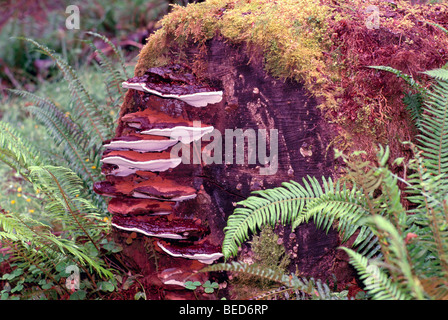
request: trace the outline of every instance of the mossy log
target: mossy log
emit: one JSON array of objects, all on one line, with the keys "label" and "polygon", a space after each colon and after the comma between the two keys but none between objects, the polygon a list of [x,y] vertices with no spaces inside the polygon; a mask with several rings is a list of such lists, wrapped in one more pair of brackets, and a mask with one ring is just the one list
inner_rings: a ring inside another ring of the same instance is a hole
[{"label": "mossy log", "polygon": [[[332,129],[322,118],[316,106],[316,101],[300,83],[293,81],[283,81],[270,76],[265,70],[260,60],[250,59],[244,46],[231,45],[217,37],[207,44],[209,51],[207,65],[200,80],[223,91],[223,101],[200,109],[183,103],[170,107],[160,98],[152,97],[151,103],[146,102],[148,95],[136,90],[128,90],[122,110],[121,117],[150,108],[156,109],[174,117],[182,117],[190,121],[200,121],[211,125],[223,135],[221,141],[201,141],[200,150],[212,143],[215,150],[222,149],[222,158],[210,164],[193,163],[193,153],[189,163],[184,163],[175,168],[159,174],[174,179],[191,179],[191,185],[198,185],[198,197],[180,204],[176,209],[175,216],[198,219],[209,228],[208,241],[217,246],[221,245],[228,216],[232,213],[237,202],[248,197],[253,191],[278,186],[284,181],[294,180],[298,181],[307,176],[328,176],[332,174],[333,152],[326,148],[333,136]],[[337,247],[340,243],[335,231],[325,234],[311,223],[298,228],[292,237],[287,229],[283,233],[285,247],[292,258],[291,271],[299,270],[304,275],[327,278],[334,272]],[[152,253],[140,249],[150,240],[140,235],[132,241],[132,245],[125,244],[130,234],[125,231],[117,231],[117,240],[123,244],[126,261],[133,262],[139,271],[147,277],[148,284],[155,285],[155,269],[149,267]],[[270,162],[266,164],[260,162],[258,157],[254,164],[249,162],[249,141],[244,139],[244,147],[232,138],[228,140],[228,135],[236,133],[239,128],[244,133],[253,130],[255,139],[261,139],[257,132],[267,132],[265,151]],[[159,252],[158,269],[167,269],[173,262],[172,258],[164,257],[164,252]],[[122,136],[126,126],[121,121],[116,136]],[[196,49],[193,45],[185,54],[194,56]],[[226,158],[230,141],[232,150],[232,159]],[[243,163],[239,163],[237,158],[243,152],[245,156]],[[183,264],[182,259],[178,259],[175,265]],[[279,141],[270,140],[273,134]],[[271,142],[278,144],[274,151]],[[269,167],[272,171],[262,172]],[[134,243],[141,241],[140,246]]]}]

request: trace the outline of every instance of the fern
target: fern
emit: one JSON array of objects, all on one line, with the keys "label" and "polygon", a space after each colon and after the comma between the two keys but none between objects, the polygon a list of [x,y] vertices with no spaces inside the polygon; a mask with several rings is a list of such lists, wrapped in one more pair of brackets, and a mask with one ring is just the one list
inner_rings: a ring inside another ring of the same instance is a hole
[{"label": "fern", "polygon": [[0,121],[0,161],[1,161],[15,170],[26,178],[28,173],[29,167],[34,165],[38,165],[42,163],[39,152],[16,130],[10,124]]},{"label": "fern", "polygon": [[385,71],[395,74],[398,77],[404,80],[416,93],[405,93],[403,100],[403,102],[410,114],[411,119],[412,119],[418,128],[421,119],[422,109],[422,100],[423,100],[427,90],[424,86],[420,84],[410,75],[405,74],[399,70],[391,67],[385,66],[369,66],[369,68]]},{"label": "fern", "polygon": [[[100,160],[102,152],[102,142],[114,135],[116,123],[113,118],[121,103],[123,95],[120,84],[127,75],[124,60],[119,49],[107,38],[98,34],[90,32],[89,34],[100,39],[110,45],[122,68],[121,72],[115,69],[111,60],[105,55],[90,41],[90,46],[101,56],[100,65],[105,77],[105,83],[109,101],[100,106],[98,102],[94,100],[82,84],[74,70],[53,51],[31,39],[22,39],[31,43],[53,59],[61,71],[70,90],[73,103],[66,106],[63,110],[49,99],[41,97],[29,92],[17,90],[9,90],[14,94],[33,102],[35,106],[26,107],[44,126],[55,142],[55,146],[61,148],[53,150],[53,153],[46,154],[47,164],[70,167],[82,179],[89,198],[100,208],[105,209],[106,205],[104,198],[93,192],[92,187],[94,182],[98,180],[100,173]],[[43,149],[42,153],[48,152]]]},{"label": "fern", "polygon": [[[99,172],[95,172],[86,164],[85,159],[92,159],[94,164],[98,161],[87,152],[88,139],[83,129],[63,113],[53,102],[46,98],[43,98],[29,92],[17,90],[9,90],[10,92],[34,102],[37,106],[30,106],[26,108],[31,114],[35,115],[37,120],[43,124],[49,134],[53,138],[56,147],[62,145],[62,154],[65,160],[65,165],[70,167],[82,177],[86,181],[95,182]],[[99,158],[99,151],[96,156]]]},{"label": "fern", "polygon": [[123,102],[124,92],[121,85],[123,81],[129,78],[125,65],[125,62],[121,52],[109,39],[102,35],[92,32],[88,32],[86,33],[101,40],[110,46],[118,61],[121,66],[121,70],[114,67],[115,63],[104,54],[103,51],[97,48],[92,41],[86,41],[89,45],[100,58],[99,63],[104,75],[106,89],[108,93],[108,103],[107,103],[109,114],[114,114]]},{"label": "fern", "polygon": [[45,273],[47,277],[53,278],[51,272],[60,261],[68,260],[75,264],[92,267],[101,277],[111,277],[112,274],[108,268],[103,262],[92,256],[85,246],[79,246],[73,239],[60,237],[54,235],[50,227],[28,216],[10,213],[6,214],[4,213],[0,215],[0,242],[9,244],[10,248],[14,248],[13,255],[16,263],[21,262],[20,266],[24,268],[37,267]]},{"label": "fern", "polygon": [[271,269],[254,264],[248,264],[234,261],[230,263],[220,263],[212,265],[202,269],[201,272],[220,271],[229,271],[239,273],[243,273],[248,275],[260,277],[272,281],[277,282],[292,290],[297,290],[304,294],[312,299],[320,299],[324,300],[339,299],[344,295],[332,292],[328,286],[320,281],[313,278],[308,279],[304,278],[300,278],[293,274],[289,275],[279,271],[275,271]]},{"label": "fern", "polygon": [[42,166],[40,167],[30,167],[30,177],[33,183],[34,187],[45,193],[48,197],[44,207],[45,211],[54,217],[65,214],[64,220],[64,230],[70,230],[75,240],[77,235],[88,238],[99,252],[98,246],[94,238],[98,237],[105,228],[98,210],[89,200],[81,196],[83,191],[82,180],[73,172],[69,168],[49,166]]},{"label": "fern", "polygon": [[[41,194],[41,211],[38,221],[25,214],[1,210],[0,219],[0,243],[9,247],[15,264],[30,271],[38,269],[43,276],[57,285],[59,280],[55,275],[60,264],[76,264],[85,271],[91,280],[91,284],[95,287],[95,275],[101,279],[112,278],[111,270],[104,257],[105,241],[104,237],[108,231],[108,224],[102,219],[106,200],[93,192],[92,186],[100,174],[99,165],[103,140],[112,136],[116,128],[109,109],[100,106],[84,88],[74,70],[54,52],[31,39],[24,39],[52,58],[62,73],[69,87],[73,103],[62,109],[50,100],[25,91],[11,90],[10,92],[32,101],[34,105],[26,108],[45,126],[50,137],[54,140],[55,148],[50,153],[44,150],[40,152],[10,125],[0,121],[0,160],[17,172]],[[110,101],[115,101],[119,92],[110,93]],[[108,68],[113,65],[108,61],[102,64],[102,68]],[[119,77],[110,81],[119,81]],[[110,105],[111,109],[117,105]],[[67,117],[67,110],[71,116]],[[85,159],[89,159],[88,166]]]},{"label": "fern", "polygon": [[427,166],[430,171],[439,174],[448,174],[448,71],[441,69],[424,72],[438,80],[437,84],[433,86],[431,90],[428,90],[425,102],[425,113],[427,114],[421,122],[421,133],[418,137],[419,149],[423,151],[423,155],[427,160]]},{"label": "fern", "polygon": [[[113,51],[116,57],[117,57],[121,67],[121,71],[119,73],[126,79],[130,78],[130,77],[126,69],[125,64],[126,64],[123,56],[121,50],[114,45],[108,38],[100,34],[93,32],[90,31],[86,33],[100,39],[109,45]],[[115,74],[115,72],[112,73]]]},{"label": "fern", "polygon": [[225,233],[225,237],[223,241],[223,253],[227,258],[231,255],[235,255],[240,244],[249,237],[249,230],[254,232],[260,227],[265,224],[273,226],[279,221],[285,224],[290,223],[298,217],[303,211],[307,202],[316,198],[311,188],[306,189],[296,182],[292,181],[289,183],[282,183],[283,187],[257,191],[252,194],[256,195],[238,203],[239,207],[235,209],[234,214],[229,217],[227,225],[224,229]]},{"label": "fern", "polygon": [[96,101],[91,96],[82,84],[74,69],[56,53],[52,50],[45,46],[40,44],[34,40],[26,38],[17,38],[31,43],[53,60],[62,73],[65,80],[66,80],[73,98],[75,109],[70,113],[77,115],[76,120],[79,121],[86,130],[87,134],[90,136],[92,144],[99,144],[114,134],[110,126],[110,115],[102,110]]},{"label": "fern", "polygon": [[405,95],[403,99],[403,103],[407,106],[406,107],[410,114],[411,119],[415,124],[418,129],[420,126],[420,121],[422,116],[423,106],[423,97],[421,92],[413,94],[411,93],[405,93]]},{"label": "fern", "polygon": [[[15,212],[10,213],[3,210],[0,215],[0,243],[9,248],[12,256],[11,261],[17,266],[26,270],[39,270],[43,277],[56,285],[60,282],[55,269],[61,263],[68,265],[77,265],[85,271],[90,278],[93,271],[101,279],[112,279],[112,271],[101,255],[100,241],[107,231],[107,225],[102,219],[100,212],[94,204],[83,196],[84,189],[82,180],[68,168],[44,165],[28,167],[26,173],[27,180],[44,195],[40,217],[49,216],[52,224],[56,222],[57,230],[51,225],[35,220],[28,215]],[[58,288],[65,290],[64,285]]]},{"label": "fern", "polygon": [[425,91],[425,87],[421,85],[410,75],[406,74],[401,71],[391,67],[387,66],[369,66],[369,68],[385,71],[395,74],[398,77],[402,79],[411,87],[419,92],[423,92]]},{"label": "fern", "polygon": [[383,272],[380,267],[371,260],[368,259],[364,256],[350,249],[342,247],[342,249],[346,251],[350,257],[350,263],[354,266],[365,286],[365,290],[376,300],[407,300],[411,298],[400,290],[396,284],[392,282],[387,273]]},{"label": "fern", "polygon": [[[354,188],[350,190],[339,183],[333,184],[331,179],[323,180],[323,189],[317,179],[308,177],[308,180],[303,179],[303,186],[296,182],[283,183],[281,187],[253,192],[257,196],[252,196],[238,203],[239,207],[235,209],[233,214],[229,217],[227,225],[224,230],[225,234],[223,242],[223,253],[226,258],[236,254],[239,245],[249,237],[249,230],[253,233],[263,225],[267,224],[274,226],[279,222],[286,224],[292,224],[293,228],[313,218],[317,226],[327,230],[332,226],[334,221],[339,220],[338,230],[346,241],[360,226],[356,222],[369,212],[363,193]],[[366,245],[365,240],[370,241],[369,233],[364,227],[356,243]]]},{"label": "fern", "polygon": [[383,251],[387,252],[384,256],[386,261],[374,260],[368,260],[366,257],[347,248],[343,248],[349,255],[352,263],[357,270],[366,287],[366,289],[376,300],[385,299],[403,300],[414,299],[425,299],[424,291],[418,278],[414,273],[411,260],[413,255],[409,253],[403,240],[397,228],[385,218],[378,216],[368,217],[368,222],[374,225],[374,229],[378,236],[384,242]]}]

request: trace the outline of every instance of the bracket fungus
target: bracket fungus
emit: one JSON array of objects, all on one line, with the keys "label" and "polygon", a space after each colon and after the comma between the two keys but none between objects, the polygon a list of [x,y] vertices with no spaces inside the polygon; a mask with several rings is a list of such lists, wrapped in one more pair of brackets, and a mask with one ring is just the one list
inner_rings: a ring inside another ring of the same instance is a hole
[{"label": "bracket fungus", "polygon": [[172,287],[177,287],[181,289],[186,288],[186,281],[198,281],[201,283],[207,282],[206,274],[202,272],[199,272],[190,266],[187,268],[178,268],[174,267],[172,268],[168,268],[159,273],[158,277],[163,284]]},{"label": "bracket fungus", "polygon": [[212,263],[223,256],[220,248],[209,243],[210,228],[197,217],[189,201],[196,198],[202,186],[202,179],[194,179],[193,173],[195,169],[182,164],[182,159],[174,151],[177,144],[187,145],[201,139],[205,135],[213,131],[215,127],[187,119],[179,114],[178,109],[202,107],[222,101],[222,92],[197,81],[190,72],[181,72],[179,65],[149,69],[144,76],[130,79],[122,84],[136,99],[137,106],[130,112],[122,112],[116,136],[103,144],[102,169],[105,179],[94,184],[94,192],[111,198],[108,204],[108,210],[112,215],[111,225],[119,232],[134,232],[150,239],[165,239],[171,243],[158,243],[159,250],[165,259],[184,258],[185,263],[176,262],[178,270],[170,270],[171,262],[167,262],[167,267],[157,275],[164,285],[175,285],[183,287],[182,282],[178,277],[185,278],[192,276],[191,265],[195,259],[195,270],[201,269],[197,265]]},{"label": "bracket fungus", "polygon": [[149,216],[128,217],[113,215],[111,225],[119,229],[131,232],[137,232],[152,237],[156,237],[170,239],[186,239],[191,238],[196,239],[207,233],[207,229],[203,226],[199,225],[190,219],[181,219],[179,218],[170,220],[164,216],[148,217]]},{"label": "bracket fungus", "polygon": [[168,215],[172,213],[176,202],[172,201],[161,201],[150,199],[141,199],[128,197],[124,196],[115,197],[110,200],[108,206],[108,210],[111,214],[116,215],[152,215],[150,216],[159,215]]},{"label": "bracket fungus", "polygon": [[138,171],[145,171],[158,172],[165,171],[169,169],[177,167],[181,163],[182,159],[179,157],[173,158],[169,152],[155,153],[142,153],[134,151],[117,151],[113,150],[104,155],[101,161],[102,163],[116,166],[117,168],[113,170],[113,174],[120,176],[124,176],[129,175]]},{"label": "bracket fungus", "polygon": [[175,181],[161,178],[159,175],[155,177],[139,182],[132,180],[102,181],[94,183],[94,187],[96,192],[105,196],[116,197],[118,196],[123,197],[128,197],[150,199],[154,199],[163,201],[167,200],[172,201],[182,201],[196,198],[196,190],[191,187],[177,184]]},{"label": "bracket fungus", "polygon": [[126,150],[144,152],[158,152],[163,151],[171,147],[180,141],[173,139],[160,135],[137,134],[135,135],[131,135],[120,137],[113,139],[104,145],[106,150]]},{"label": "bracket fungus", "polygon": [[151,129],[141,132],[142,134],[146,134],[163,136],[167,137],[176,138],[182,143],[187,144],[200,139],[205,135],[214,131],[214,126],[200,127],[177,126],[172,128],[156,129]]},{"label": "bracket fungus", "polygon": [[205,264],[211,264],[215,261],[223,256],[220,248],[212,245],[206,242],[203,242],[199,244],[189,245],[174,244],[166,242],[158,241],[157,243],[158,247],[171,256],[180,258],[193,259]]},{"label": "bracket fungus", "polygon": [[210,104],[219,103],[222,99],[223,92],[214,89],[201,83],[197,82],[191,73],[177,73],[182,67],[175,65],[170,67],[158,68],[150,68],[143,76],[130,79],[122,83],[123,88],[132,89],[145,92],[165,98],[178,99],[194,107],[204,107]]},{"label": "bracket fungus", "polygon": [[128,127],[140,130],[139,136],[147,135],[164,137],[187,144],[200,139],[206,134],[211,133],[214,129],[214,127],[199,122],[189,121],[182,118],[176,118],[168,116],[167,114],[149,109],[146,110],[128,114],[122,117],[122,122],[128,126]]}]

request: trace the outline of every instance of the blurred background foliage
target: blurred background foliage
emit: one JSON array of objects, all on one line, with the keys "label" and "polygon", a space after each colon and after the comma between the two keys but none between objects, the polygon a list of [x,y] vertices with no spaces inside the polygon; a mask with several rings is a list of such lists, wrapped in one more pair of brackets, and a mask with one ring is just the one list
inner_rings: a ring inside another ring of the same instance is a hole
[{"label": "blurred background foliage", "polygon": [[[42,81],[50,79],[57,74],[51,59],[33,48],[30,44],[11,37],[24,37],[33,39],[61,54],[66,61],[77,69],[83,65],[91,63],[94,58],[92,49],[82,41],[86,38],[85,31],[92,31],[104,35],[123,48],[129,61],[136,56],[149,34],[158,28],[157,21],[164,15],[170,11],[171,5],[176,4],[184,5],[197,1],[177,0],[96,0],[92,1],[46,0],[39,1],[27,0],[1,0],[0,5],[0,89],[5,97],[4,87],[12,87],[18,89],[35,90]],[[66,11],[68,5],[78,5],[80,12],[80,29],[67,29],[65,25],[66,20],[69,15]],[[107,46],[103,45],[107,53]]]}]

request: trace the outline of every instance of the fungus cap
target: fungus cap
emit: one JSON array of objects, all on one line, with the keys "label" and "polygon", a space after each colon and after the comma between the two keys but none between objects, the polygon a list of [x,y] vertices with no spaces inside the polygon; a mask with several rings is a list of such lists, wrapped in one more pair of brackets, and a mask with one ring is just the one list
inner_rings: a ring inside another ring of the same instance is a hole
[{"label": "fungus cap", "polygon": [[148,87],[146,83],[131,83],[126,81],[122,83],[122,87],[128,89],[132,89],[145,92],[159,96],[163,98],[172,98],[181,100],[194,107],[204,107],[209,104],[213,104],[221,102],[223,94],[223,91],[200,92],[189,94],[185,94],[181,95],[164,93]]},{"label": "fungus cap", "polygon": [[211,264],[215,261],[223,256],[219,248],[210,244],[206,242],[195,244],[188,246],[183,246],[171,244],[164,242],[158,241],[157,244],[162,250],[173,257],[177,257],[197,260],[202,263],[207,264]]}]

